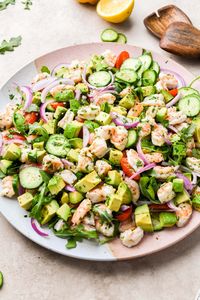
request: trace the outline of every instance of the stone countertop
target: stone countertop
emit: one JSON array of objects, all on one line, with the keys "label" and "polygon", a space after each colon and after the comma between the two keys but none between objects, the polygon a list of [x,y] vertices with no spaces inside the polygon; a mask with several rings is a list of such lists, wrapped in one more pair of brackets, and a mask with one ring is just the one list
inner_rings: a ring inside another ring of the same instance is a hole
[{"label": "stone countertop", "polygon": [[[82,261],[65,257],[51,252],[38,246],[24,237],[9,225],[9,223],[0,215],[0,242],[1,246],[0,261],[0,270],[4,273],[5,283],[0,293],[0,300],[51,300],[64,299],[73,300],[77,299],[84,300],[119,300],[123,299],[146,300],[194,300],[200,285],[199,279],[200,267],[199,255],[200,251],[200,232],[198,228],[192,235],[176,245],[159,253],[132,261],[103,263]],[[101,19],[96,15],[94,7],[86,6],[81,6],[74,0],[34,0],[30,11],[25,11],[19,0],[16,6],[10,6],[5,10],[0,12],[0,39],[8,38],[12,36],[23,35],[22,45],[13,52],[0,56],[0,68],[1,72],[0,85],[4,83],[19,69],[37,57],[53,50],[74,44],[99,41],[101,31],[111,25]],[[143,25],[143,18],[157,8],[170,3],[166,0],[136,0],[135,9],[130,19],[125,24],[112,26],[127,35],[129,43],[146,48],[152,49],[175,59],[196,75],[200,74],[200,61],[192,61],[170,55],[160,49],[156,38],[149,34]],[[195,25],[199,26],[199,18],[200,4],[199,0],[171,0],[170,2],[182,8],[190,17]]]}]

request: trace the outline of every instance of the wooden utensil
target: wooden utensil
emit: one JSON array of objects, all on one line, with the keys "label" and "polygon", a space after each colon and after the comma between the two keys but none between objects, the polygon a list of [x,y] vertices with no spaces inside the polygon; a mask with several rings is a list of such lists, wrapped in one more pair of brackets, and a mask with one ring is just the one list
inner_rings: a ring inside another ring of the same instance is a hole
[{"label": "wooden utensil", "polygon": [[191,24],[192,26],[192,23],[188,16],[180,9],[174,5],[169,5],[159,9],[158,11],[153,13],[145,18],[144,20],[144,24],[149,31],[160,39],[162,36],[165,32],[168,26],[174,22],[183,22],[187,24]]},{"label": "wooden utensil", "polygon": [[162,37],[160,41],[160,47],[165,50],[172,53],[191,58],[196,58],[200,57],[200,30],[197,29],[193,26],[192,25],[181,22],[174,22],[167,28],[165,33]]}]

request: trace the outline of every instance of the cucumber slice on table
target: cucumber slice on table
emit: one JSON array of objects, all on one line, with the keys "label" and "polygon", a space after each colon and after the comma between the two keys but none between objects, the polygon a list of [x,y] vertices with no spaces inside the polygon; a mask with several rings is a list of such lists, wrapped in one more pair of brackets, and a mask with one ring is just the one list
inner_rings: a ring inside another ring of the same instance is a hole
[{"label": "cucumber slice on table", "polygon": [[107,28],[109,29],[105,29],[102,33],[101,36],[101,40],[104,42],[113,42],[117,41],[117,40],[119,36],[119,35],[116,30],[111,29]]},{"label": "cucumber slice on table", "polygon": [[65,137],[64,135],[58,134],[53,134],[55,135],[51,135],[46,144],[46,148],[47,152],[53,155],[61,157],[66,157],[67,154],[69,150],[69,145],[68,141]]},{"label": "cucumber slice on table", "polygon": [[127,58],[129,59],[125,60],[121,67],[121,70],[128,69],[135,71],[137,71],[141,66],[141,61],[139,59],[135,58]]},{"label": "cucumber slice on table", "polygon": [[200,93],[196,90],[192,88],[188,87],[183,87],[179,89],[179,93],[180,91],[182,96],[183,97],[193,94],[200,95]]},{"label": "cucumber slice on table", "polygon": [[156,81],[157,77],[157,73],[153,70],[148,70],[144,71],[144,72],[142,76],[143,85],[145,86],[154,85]]},{"label": "cucumber slice on table", "polygon": [[111,76],[108,72],[104,71],[97,71],[99,72],[95,72],[91,74],[88,78],[88,82],[92,85],[96,87],[103,87],[108,85],[111,81]]},{"label": "cucumber slice on table", "polygon": [[26,167],[19,172],[19,176],[20,182],[23,188],[32,189],[38,188],[42,183],[43,181],[43,179],[40,173],[40,169],[36,167]]},{"label": "cucumber slice on table", "polygon": [[137,81],[137,75],[135,71],[127,69],[123,69],[125,70],[120,70],[120,71],[116,73],[116,79],[117,79],[124,82],[132,84],[133,83]]},{"label": "cucumber slice on table", "polygon": [[178,105],[179,110],[181,111],[189,117],[193,117],[197,115],[200,111],[200,97],[198,95],[194,94],[183,97],[179,102]]},{"label": "cucumber slice on table", "polygon": [[126,44],[127,42],[127,37],[122,33],[118,33],[118,37],[116,41],[118,43],[122,44]]}]

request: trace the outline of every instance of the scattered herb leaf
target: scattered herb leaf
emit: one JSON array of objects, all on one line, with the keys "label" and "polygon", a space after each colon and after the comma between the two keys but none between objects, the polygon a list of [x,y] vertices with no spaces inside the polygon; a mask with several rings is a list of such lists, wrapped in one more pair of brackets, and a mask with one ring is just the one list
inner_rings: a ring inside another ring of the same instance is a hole
[{"label": "scattered herb leaf", "polygon": [[0,11],[6,9],[8,5],[14,5],[15,4],[15,0],[3,0],[5,1],[1,1],[0,4]]},{"label": "scattered herb leaf", "polygon": [[0,54],[4,54],[7,51],[14,51],[14,48],[19,46],[21,43],[22,37],[20,36],[16,37],[14,37],[9,40],[10,41],[3,40],[0,45]]}]

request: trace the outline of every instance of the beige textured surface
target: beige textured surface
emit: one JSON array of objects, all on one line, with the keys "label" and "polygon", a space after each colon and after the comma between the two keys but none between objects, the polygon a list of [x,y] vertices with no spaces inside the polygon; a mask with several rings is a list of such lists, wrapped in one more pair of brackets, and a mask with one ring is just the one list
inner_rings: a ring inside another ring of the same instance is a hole
[{"label": "beige textured surface", "polygon": [[[193,300],[200,286],[199,276],[200,272],[200,262],[199,258],[200,248],[200,234],[199,230],[185,240],[169,249],[154,255],[133,261],[113,263],[95,263],[66,258],[50,252],[32,243],[17,232],[0,215],[0,270],[4,273],[5,279],[4,287],[0,292],[0,300],[33,300],[37,299],[44,300],[66,299],[71,300],[79,299],[84,300],[119,300],[123,299],[146,300]],[[0,57],[0,66],[1,74],[0,81],[1,85],[20,68],[37,57],[45,53],[70,44],[99,41],[99,35],[102,29],[106,28],[108,24],[99,18],[95,13],[94,8],[87,6],[79,6],[75,0],[33,0],[34,4],[31,11],[24,11],[19,0],[18,5],[9,7],[7,10],[0,12],[0,24],[1,32],[0,39],[21,34],[23,38],[22,45],[13,52]],[[136,6],[133,14],[127,23],[115,27],[128,35],[129,43],[148,48],[163,53],[158,46],[158,41],[147,32],[142,23],[143,18],[154,10],[170,2],[162,0],[136,0]],[[184,9],[188,13],[195,25],[199,26],[199,18],[200,4],[199,0],[179,0],[171,2]],[[193,62],[178,58],[174,58],[196,74],[200,74],[200,62]]]}]

